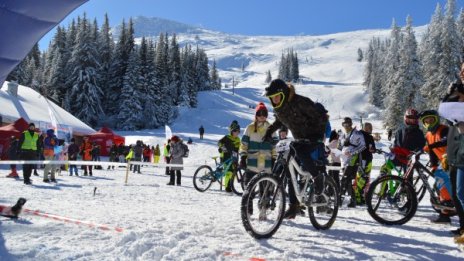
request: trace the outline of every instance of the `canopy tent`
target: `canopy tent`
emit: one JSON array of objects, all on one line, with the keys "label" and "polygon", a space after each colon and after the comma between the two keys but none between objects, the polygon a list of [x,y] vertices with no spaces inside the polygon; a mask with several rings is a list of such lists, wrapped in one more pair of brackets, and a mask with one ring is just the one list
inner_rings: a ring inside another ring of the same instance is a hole
[{"label": "canopy tent", "polygon": [[125,138],[116,134],[110,129],[106,127],[102,127],[98,132],[88,135],[89,139],[90,142],[94,142],[101,147],[101,155],[104,156],[108,156],[109,154],[110,149],[113,144],[120,145],[118,144],[123,144],[123,146],[125,142]]},{"label": "canopy tent", "polygon": [[0,0],[0,87],[8,75],[24,58],[38,41],[72,11],[84,3],[89,0],[43,0],[39,1],[23,0]]},{"label": "canopy tent", "polygon": [[28,127],[28,123],[22,118],[21,118],[10,124],[0,127],[0,159],[7,159],[8,157],[7,152],[9,148],[11,135],[12,136],[16,136],[14,137],[19,138],[22,132],[24,132]]}]

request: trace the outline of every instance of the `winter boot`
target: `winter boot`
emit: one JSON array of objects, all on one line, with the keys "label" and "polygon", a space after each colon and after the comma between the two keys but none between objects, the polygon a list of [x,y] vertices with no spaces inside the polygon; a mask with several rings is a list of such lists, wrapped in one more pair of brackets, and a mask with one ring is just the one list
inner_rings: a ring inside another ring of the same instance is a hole
[{"label": "winter boot", "polygon": [[459,229],[451,230],[450,233],[455,236],[459,236],[464,234],[464,228],[457,228]]},{"label": "winter boot", "polygon": [[353,197],[352,197],[349,204],[346,206],[349,208],[355,208],[356,206],[356,199]]},{"label": "winter boot", "polygon": [[432,223],[441,224],[450,224],[451,222],[451,220],[449,216],[444,215],[440,213],[439,217],[437,219],[431,220]]},{"label": "winter boot", "polygon": [[300,213],[300,209],[299,204],[292,204],[288,207],[290,208],[285,212],[284,217],[286,219],[293,219],[297,216],[296,215]]},{"label": "winter boot", "polygon": [[13,171],[9,174],[5,177],[12,178],[19,178],[19,176],[16,172],[15,170]]},{"label": "winter boot", "polygon": [[25,204],[27,200],[24,198],[19,198],[17,202],[11,209],[12,214],[17,218],[20,213],[24,204]]}]

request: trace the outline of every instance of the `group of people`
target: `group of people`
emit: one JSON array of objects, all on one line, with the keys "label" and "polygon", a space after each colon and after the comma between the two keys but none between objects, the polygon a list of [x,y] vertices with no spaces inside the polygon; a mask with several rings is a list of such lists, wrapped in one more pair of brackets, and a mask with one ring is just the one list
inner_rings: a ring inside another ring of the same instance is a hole
[{"label": "group of people", "polygon": [[[329,172],[337,183],[341,191],[345,191],[350,198],[347,207],[354,207],[358,204],[364,204],[364,195],[368,189],[373,156],[376,148],[372,132],[373,128],[371,123],[365,122],[359,130],[354,127],[352,118],[344,117],[342,124],[344,131],[340,133],[334,130],[327,132],[329,125],[327,111],[322,105],[295,93],[294,87],[277,78],[266,89],[266,95],[272,104],[276,119],[272,124],[267,121],[268,111],[263,102],[257,105],[253,122],[246,127],[243,136],[239,139],[240,127],[236,120],[229,125],[229,133],[219,140],[218,145],[222,161],[229,159],[235,152],[240,155],[239,165],[245,172],[245,180],[246,184],[253,176],[260,172],[270,172],[276,158],[276,154],[273,141],[277,139],[276,131],[279,130],[279,138],[286,137],[288,129],[292,132],[297,156],[303,170],[314,176],[318,175],[319,161],[321,160],[330,165],[342,167],[341,180],[338,171]],[[440,115],[437,110],[427,110],[420,113],[411,107],[404,113],[404,127],[395,132],[392,148],[412,152],[423,150],[429,154],[431,166],[437,177],[441,177],[437,171],[445,172],[450,180],[440,191],[440,200],[453,202],[459,218],[459,228],[451,231],[459,237],[457,241],[464,242],[464,168],[464,122],[455,119],[453,123],[448,120],[448,126],[440,123]],[[464,87],[462,83],[452,85],[443,103],[453,102],[464,107]],[[293,218],[302,211],[292,186],[287,186],[290,204],[285,213],[285,218]],[[431,220],[436,223],[451,223],[450,217],[453,213],[442,211],[436,220]],[[230,191],[230,178],[233,173],[227,173],[225,180],[226,191]],[[320,153],[313,152],[326,145],[325,156],[321,159]],[[395,159],[394,163],[403,168],[406,164]],[[460,75],[464,82],[464,64]],[[425,130],[420,130],[420,122]]]}]

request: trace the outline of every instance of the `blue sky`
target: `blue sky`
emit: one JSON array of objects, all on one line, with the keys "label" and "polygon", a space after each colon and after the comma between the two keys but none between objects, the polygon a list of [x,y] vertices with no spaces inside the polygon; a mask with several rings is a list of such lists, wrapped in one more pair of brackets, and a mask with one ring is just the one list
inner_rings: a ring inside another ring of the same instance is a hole
[{"label": "blue sky", "polygon": [[[151,17],[159,17],[193,25],[200,25],[206,28],[224,32],[248,35],[294,35],[298,34],[317,35],[365,29],[373,29],[390,28],[392,17],[396,19],[399,25],[404,25],[406,16],[411,15],[416,26],[428,23],[437,3],[445,5],[446,0],[323,0],[231,0],[227,1],[223,0],[91,0],[70,14],[61,24],[68,25],[70,20],[86,12],[89,18],[96,17],[100,24],[103,20],[104,13],[108,13],[112,26],[121,23],[122,19],[140,15]],[[55,30],[55,28],[39,42],[41,49],[46,48]],[[463,5],[464,0],[457,0],[458,11]]]}]

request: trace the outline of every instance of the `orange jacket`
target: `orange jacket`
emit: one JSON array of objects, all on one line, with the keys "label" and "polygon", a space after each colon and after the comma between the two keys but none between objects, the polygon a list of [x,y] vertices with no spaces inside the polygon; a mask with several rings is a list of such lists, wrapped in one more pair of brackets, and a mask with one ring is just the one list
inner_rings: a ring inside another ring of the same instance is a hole
[{"label": "orange jacket", "polygon": [[91,143],[87,141],[82,144],[80,148],[82,156],[82,158],[84,161],[88,161],[92,160],[91,152],[93,147],[92,143]]},{"label": "orange jacket", "polygon": [[446,153],[447,145],[447,141],[448,127],[444,125],[440,124],[437,128],[435,132],[428,131],[426,134],[426,144],[423,150],[430,154],[430,160],[433,166],[439,165],[436,159],[437,157],[440,162],[443,160],[443,157]]}]

